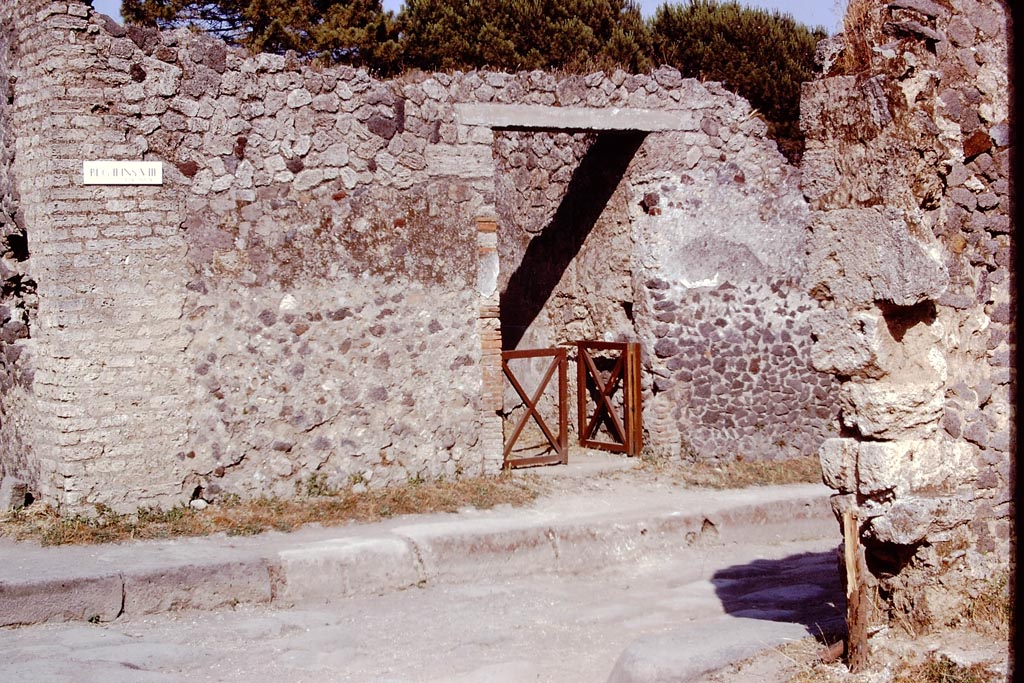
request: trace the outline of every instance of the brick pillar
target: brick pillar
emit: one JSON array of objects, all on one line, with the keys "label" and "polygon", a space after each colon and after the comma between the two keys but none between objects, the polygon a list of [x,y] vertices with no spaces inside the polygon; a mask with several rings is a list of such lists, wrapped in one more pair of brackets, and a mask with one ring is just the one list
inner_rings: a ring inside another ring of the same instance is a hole
[{"label": "brick pillar", "polygon": [[[127,80],[105,57],[110,40],[92,9],[82,2],[18,1],[10,23],[18,44],[11,122],[16,134],[14,173],[23,209],[39,303],[32,330],[35,371],[32,389],[36,405],[34,457],[39,499],[68,511],[90,511],[99,502],[127,512],[148,505],[168,506],[183,501],[183,467],[176,457],[187,439],[187,405],[192,390],[181,352],[188,344],[181,321],[187,275],[184,241],[181,236],[180,190],[170,178],[163,186],[96,186],[83,184],[82,161],[106,158],[129,161],[162,160],[135,136],[125,135],[124,116],[100,106],[120,93],[109,84]],[[160,98],[155,77],[139,86],[152,98]]]},{"label": "brick pillar", "polygon": [[481,443],[485,473],[496,473],[501,469],[503,443],[502,420],[499,413],[503,407],[503,379],[501,365],[501,353],[502,349],[500,323],[499,294],[496,287],[498,262],[497,253],[497,222],[495,218],[481,217],[477,219],[480,272],[479,290],[481,295],[478,325],[481,342],[482,393],[480,402],[482,414],[483,433]]}]

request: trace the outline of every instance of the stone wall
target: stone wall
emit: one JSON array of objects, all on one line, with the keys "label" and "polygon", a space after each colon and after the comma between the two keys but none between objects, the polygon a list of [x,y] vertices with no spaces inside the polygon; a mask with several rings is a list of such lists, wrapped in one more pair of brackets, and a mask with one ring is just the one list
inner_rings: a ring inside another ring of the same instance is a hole
[{"label": "stone wall", "polygon": [[[129,510],[222,495],[291,495],[313,477],[332,487],[367,487],[436,477],[495,472],[501,463],[501,349],[607,336],[644,342],[647,439],[656,448],[697,457],[772,457],[810,451],[832,428],[831,378],[811,369],[805,331],[812,300],[800,293],[806,206],[790,169],[745,101],[713,84],[703,85],[667,68],[648,76],[474,73],[419,74],[382,82],[357,69],[310,67],[289,56],[247,55],[201,35],[122,27],[80,3],[27,0],[3,8],[4,65],[16,79],[4,113],[6,195],[22,209],[38,303],[22,293],[30,335],[32,385],[3,393],[2,460],[5,478],[24,478],[38,497],[71,511],[102,503]],[[161,186],[83,186],[83,159],[160,160],[165,180]],[[604,131],[572,115],[622,109],[672,112],[670,128],[662,132]],[[481,105],[526,106],[557,115],[550,126],[487,124]],[[549,243],[561,244],[556,262],[535,253]]]},{"label": "stone wall", "polygon": [[[220,494],[288,495],[311,476],[332,485],[378,485],[448,473],[495,471],[499,461],[482,436],[480,296],[476,290],[477,244],[476,217],[487,210],[487,197],[473,186],[473,173],[428,167],[467,130],[439,122],[436,109],[450,94],[436,82],[403,85],[373,81],[363,71],[316,71],[268,54],[253,59],[186,31],[165,34],[121,27],[75,3],[19,3],[13,21],[22,33],[13,118],[15,129],[45,106],[50,111],[31,158],[17,147],[18,178],[45,179],[51,185],[19,183],[31,236],[31,272],[41,284],[32,341],[35,346],[36,461],[50,460],[53,470],[22,468],[41,498],[73,510],[99,501],[125,510]],[[84,186],[80,181],[82,159],[158,159],[165,165],[163,186]],[[57,105],[31,100],[31,84],[43,84]],[[38,44],[25,24],[40,26]],[[419,106],[436,107],[426,122]],[[35,57],[62,65],[34,64]]]},{"label": "stone wall", "polygon": [[647,201],[635,203],[632,211],[644,280],[634,311],[639,333],[645,342],[650,369],[651,417],[657,431],[678,429],[680,454],[686,457],[782,458],[814,453],[823,439],[836,433],[835,380],[810,367],[809,320],[817,306],[805,291],[805,235],[792,227],[807,224],[807,206],[799,191],[799,172],[766,153],[761,121],[741,112],[738,117],[706,116],[698,131],[686,134],[678,146],[654,145],[647,149],[636,192]]},{"label": "stone wall", "polygon": [[[502,333],[506,348],[532,348],[567,344],[576,340],[641,341],[643,350],[646,442],[656,452],[693,459],[780,458],[811,454],[836,429],[835,379],[810,367],[809,315],[817,307],[803,287],[807,207],[799,188],[799,173],[782,159],[747,103],[716,85],[679,80],[677,71],[655,71],[655,97],[676,87],[693,118],[687,130],[639,135],[502,133],[497,139],[502,307]],[[516,404],[514,393],[506,393],[506,409]],[[536,362],[533,375],[544,372],[546,361]],[[575,395],[575,378],[570,374],[571,395]]]},{"label": "stone wall", "polygon": [[1007,6],[993,0],[954,0],[940,4],[918,0],[872,6],[861,38],[868,45],[869,64],[839,60],[828,77],[804,86],[801,124],[807,136],[803,186],[811,204],[809,284],[825,309],[813,322],[815,365],[842,379],[839,393],[844,436],[824,442],[820,454],[826,482],[837,491],[835,509],[856,513],[869,571],[868,584],[878,592],[879,622],[888,618],[923,629],[949,623],[965,613],[966,603],[1008,568],[1010,539],[1012,394],[1011,201]]},{"label": "stone wall", "polygon": [[29,321],[35,306],[34,283],[26,271],[27,241],[14,174],[15,150],[15,134],[11,113],[16,79],[7,66],[12,63],[15,48],[13,31],[5,26],[0,32],[0,426],[0,451],[12,454],[11,460],[0,459],[0,482],[7,478],[6,492],[0,495],[0,508],[10,499],[19,504],[24,504],[25,483],[12,475],[28,470],[27,445],[30,439],[25,432],[26,411],[31,410],[31,402],[26,402],[24,394],[32,389],[31,359],[25,341],[29,335]]}]

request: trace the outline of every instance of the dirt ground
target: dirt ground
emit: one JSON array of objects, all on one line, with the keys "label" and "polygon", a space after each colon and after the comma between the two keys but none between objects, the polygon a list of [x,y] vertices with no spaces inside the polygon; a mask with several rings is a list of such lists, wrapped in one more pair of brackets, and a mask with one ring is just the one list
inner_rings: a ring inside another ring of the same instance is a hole
[{"label": "dirt ground", "polygon": [[870,638],[872,664],[868,670],[852,674],[843,662],[822,663],[825,647],[812,638],[767,651],[756,657],[737,663],[704,677],[699,683],[990,683],[1012,681],[1010,673],[1009,640],[968,630],[950,630],[914,638],[905,633],[884,629]]}]

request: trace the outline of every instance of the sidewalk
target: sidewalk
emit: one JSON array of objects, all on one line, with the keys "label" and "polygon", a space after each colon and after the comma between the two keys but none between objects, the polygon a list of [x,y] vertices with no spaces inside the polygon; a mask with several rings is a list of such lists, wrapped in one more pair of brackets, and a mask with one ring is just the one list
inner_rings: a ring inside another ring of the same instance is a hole
[{"label": "sidewalk", "polygon": [[312,527],[289,533],[272,532],[250,537],[216,536],[93,546],[42,547],[0,538],[0,627],[72,620],[111,621],[123,615],[134,616],[186,608],[208,610],[241,604],[309,605],[330,603],[350,596],[380,594],[416,586],[541,573],[578,573],[614,563],[641,562],[672,556],[691,547],[837,537],[838,530],[828,504],[828,488],[811,484],[718,491],[686,489],[632,480],[631,476],[598,476],[612,470],[630,469],[629,460],[582,459],[565,467],[534,469],[535,474],[562,478],[561,493],[545,496],[526,508],[409,516],[378,523],[328,528]]}]

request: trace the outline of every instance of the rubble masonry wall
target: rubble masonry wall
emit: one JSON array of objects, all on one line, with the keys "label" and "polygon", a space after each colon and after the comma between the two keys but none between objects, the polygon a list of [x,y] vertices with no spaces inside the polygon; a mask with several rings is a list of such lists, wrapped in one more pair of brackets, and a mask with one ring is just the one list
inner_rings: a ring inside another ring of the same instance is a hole
[{"label": "rubble masonry wall", "polygon": [[[24,310],[30,337],[14,340],[28,377],[0,398],[3,475],[26,480],[38,498],[72,511],[100,503],[126,510],[223,496],[293,495],[307,486],[362,487],[497,471],[501,463],[500,303],[531,242],[567,216],[573,187],[595,183],[587,160],[609,143],[623,163],[577,252],[568,259],[523,340],[536,344],[609,334],[644,342],[647,440],[657,448],[694,457],[777,457],[810,452],[835,428],[830,376],[810,368],[807,326],[813,302],[802,290],[805,204],[797,179],[746,102],[714,84],[701,84],[665,67],[648,76],[472,73],[414,74],[384,82],[352,68],[308,66],[289,56],[248,55],[202,35],[122,27],[75,1],[20,0],[1,9],[10,92],[2,111],[4,206],[19,207],[30,256],[21,266],[37,290],[10,309]],[[461,123],[456,104],[497,103],[599,108],[622,107],[679,112],[679,131],[649,134],[630,151],[627,136],[576,130],[499,130]],[[161,160],[165,179],[160,186],[86,186],[81,181],[83,159]],[[20,376],[9,360],[4,377]]]},{"label": "rubble masonry wall", "polygon": [[995,0],[954,0],[947,2],[896,2],[872,7],[862,37],[870,47],[870,60],[804,86],[801,123],[807,137],[803,186],[811,205],[808,284],[824,307],[811,324],[816,341],[811,353],[818,368],[834,373],[842,380],[839,393],[844,436],[825,441],[820,454],[826,481],[836,491],[835,508],[855,512],[880,610],[875,620],[893,619],[922,628],[946,624],[965,614],[965,604],[1008,570],[1010,536],[1012,395],[1011,200],[1008,59],[1008,8]]}]

